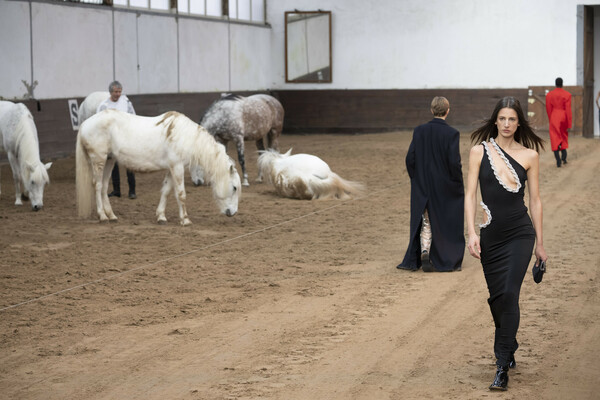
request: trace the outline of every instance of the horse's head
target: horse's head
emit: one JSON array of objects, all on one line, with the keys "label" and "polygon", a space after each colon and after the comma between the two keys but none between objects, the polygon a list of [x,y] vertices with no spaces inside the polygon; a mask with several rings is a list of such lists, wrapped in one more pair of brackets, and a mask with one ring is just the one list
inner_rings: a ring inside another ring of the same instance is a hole
[{"label": "horse's head", "polygon": [[274,162],[279,159],[289,157],[292,151],[291,147],[286,153],[282,154],[275,149],[271,149],[263,150],[259,151],[259,156],[257,160],[258,169],[260,174],[266,176],[270,180],[270,176],[274,170]]},{"label": "horse's head", "polygon": [[26,165],[23,177],[24,193],[30,200],[32,210],[37,211],[41,210],[43,207],[43,194],[45,185],[49,183],[49,178],[47,170],[51,167],[52,163],[43,164],[40,162],[36,163],[31,163]]},{"label": "horse's head", "polygon": [[238,201],[241,194],[241,181],[233,160],[229,159],[229,168],[226,174],[217,181],[211,182],[213,189],[213,193],[220,211],[224,214],[230,217],[236,214],[238,209]]}]

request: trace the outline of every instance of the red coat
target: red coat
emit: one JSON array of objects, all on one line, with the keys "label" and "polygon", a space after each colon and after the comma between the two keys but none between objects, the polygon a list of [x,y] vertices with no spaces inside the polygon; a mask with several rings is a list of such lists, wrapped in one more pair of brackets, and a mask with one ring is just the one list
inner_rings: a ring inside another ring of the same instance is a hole
[{"label": "red coat", "polygon": [[555,88],[546,95],[546,108],[549,120],[549,129],[552,152],[558,150],[560,145],[561,149],[568,149],[568,134],[567,129],[571,129],[572,125],[571,94],[562,88]]}]

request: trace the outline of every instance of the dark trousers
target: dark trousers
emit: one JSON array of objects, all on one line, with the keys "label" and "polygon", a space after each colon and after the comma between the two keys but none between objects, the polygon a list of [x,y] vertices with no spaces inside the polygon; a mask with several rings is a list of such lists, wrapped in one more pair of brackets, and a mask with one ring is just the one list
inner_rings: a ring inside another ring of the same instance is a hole
[{"label": "dark trousers", "polygon": [[[567,151],[566,149],[562,149],[560,150],[559,150],[554,151],[554,155],[557,163],[557,167],[561,165],[561,161],[562,159],[562,163],[566,163],[567,159]],[[560,151],[560,155],[559,152],[559,151]]]},{"label": "dark trousers", "polygon": [[[118,163],[115,163],[112,173],[111,178],[112,176],[113,191],[120,194],[120,179],[119,168]],[[135,177],[134,173],[127,169],[126,171],[128,184],[129,188],[129,194],[135,194]]]}]

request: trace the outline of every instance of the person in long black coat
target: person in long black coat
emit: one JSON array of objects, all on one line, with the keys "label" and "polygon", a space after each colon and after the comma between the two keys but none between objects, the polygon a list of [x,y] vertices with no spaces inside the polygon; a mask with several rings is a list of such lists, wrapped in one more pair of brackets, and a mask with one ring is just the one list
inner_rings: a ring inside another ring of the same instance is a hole
[{"label": "person in long black coat", "polygon": [[[430,108],[434,116],[433,120],[414,129],[413,136],[406,158],[406,167],[411,180],[411,198],[410,239],[408,249],[401,264],[397,268],[417,271],[422,265],[424,271],[453,271],[461,269],[465,246],[464,229],[464,188],[459,147],[459,132],[447,124],[445,120],[449,112],[449,101],[443,97],[434,97]],[[425,223],[429,222],[431,230],[431,243],[429,251],[421,246],[421,230],[424,225],[425,214]]]}]

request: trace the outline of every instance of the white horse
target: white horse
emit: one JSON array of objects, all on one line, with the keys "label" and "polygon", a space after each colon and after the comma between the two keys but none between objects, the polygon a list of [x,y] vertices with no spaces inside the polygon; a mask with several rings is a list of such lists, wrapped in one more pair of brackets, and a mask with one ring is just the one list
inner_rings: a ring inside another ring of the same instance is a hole
[{"label": "white horse", "polygon": [[[78,115],[80,125],[90,117],[97,113],[97,109],[102,102],[110,97],[110,93],[107,91],[97,91],[89,94],[80,105]],[[191,178],[195,186],[201,186],[204,182],[204,174],[201,168],[192,164],[189,167]]]},{"label": "white horse", "polygon": [[22,205],[22,198],[30,198],[32,210],[37,211],[43,208],[43,194],[45,185],[49,183],[49,177],[47,171],[53,163],[43,164],[40,160],[37,130],[32,115],[25,105],[21,103],[14,103],[7,101],[0,101],[0,151],[6,151],[13,174],[16,200],[15,205]]},{"label": "white horse", "polygon": [[182,114],[175,112],[168,112],[156,117],[142,117],[114,110],[105,110],[87,119],[81,126],[77,137],[76,158],[76,178],[78,213],[82,217],[90,217],[93,208],[94,190],[97,211],[100,221],[118,220],[112,210],[107,193],[109,177],[115,161],[133,171],[148,172],[162,170],[168,170],[161,191],[161,197],[156,213],[158,223],[166,223],[165,211],[167,195],[172,188],[178,203],[181,226],[191,224],[185,206],[186,195],[183,176],[185,166],[199,164],[207,171],[218,207],[222,213],[231,216],[237,213],[238,199],[241,194],[241,182],[233,160],[226,153],[224,146],[220,144],[203,128]]},{"label": "white horse", "polygon": [[95,114],[96,114],[98,106],[104,101],[110,97],[110,93],[106,91],[91,92],[84,100],[79,107],[78,111],[79,124],[81,124],[90,117]]},{"label": "white horse", "polygon": [[287,153],[281,154],[274,150],[263,151],[257,160],[259,172],[263,174],[269,182],[274,185],[279,195],[290,198],[303,199],[347,199],[361,195],[365,187],[360,183],[345,180],[331,170],[327,163],[314,155],[304,154],[291,155],[292,148]]}]

